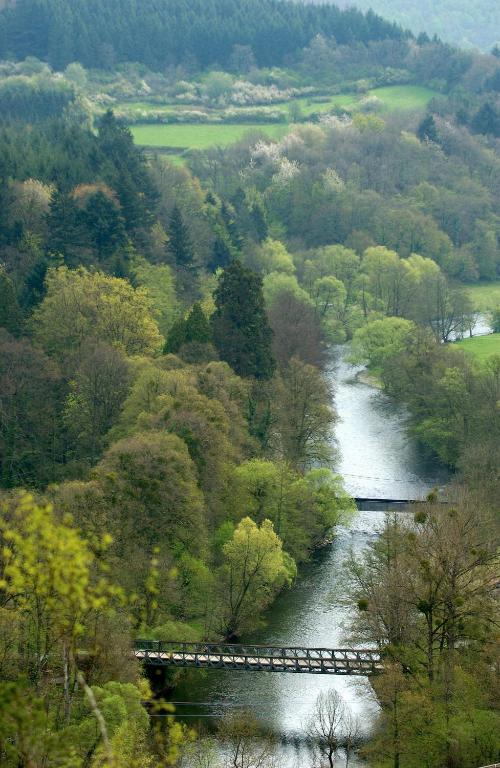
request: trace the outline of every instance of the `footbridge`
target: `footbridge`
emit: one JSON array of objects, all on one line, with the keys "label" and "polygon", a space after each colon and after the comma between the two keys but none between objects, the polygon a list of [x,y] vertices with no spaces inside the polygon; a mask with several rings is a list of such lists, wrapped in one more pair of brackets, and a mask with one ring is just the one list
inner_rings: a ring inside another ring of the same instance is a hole
[{"label": "footbridge", "polygon": [[380,652],[370,649],[336,649],[229,644],[150,641],[142,640],[136,643],[134,653],[136,658],[149,667],[168,667],[218,669],[245,671],[258,671],[339,675],[372,675],[382,671],[382,662]]},{"label": "footbridge", "polygon": [[[413,508],[420,505],[429,503],[427,499],[417,498],[407,498],[403,499],[399,498],[380,498],[354,497],[357,509],[363,511],[390,511],[405,510],[405,508]],[[432,503],[446,504],[446,501],[440,499]]]}]

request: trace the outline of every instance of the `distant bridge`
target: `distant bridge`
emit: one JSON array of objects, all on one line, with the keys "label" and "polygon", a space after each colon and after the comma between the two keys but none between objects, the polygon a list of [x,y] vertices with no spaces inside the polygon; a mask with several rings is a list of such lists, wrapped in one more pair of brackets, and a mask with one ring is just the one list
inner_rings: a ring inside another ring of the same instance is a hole
[{"label": "distant bridge", "polygon": [[[384,510],[392,508],[398,509],[428,503],[428,500],[420,498],[418,499],[398,499],[355,497],[354,500],[358,509],[366,511],[377,510]],[[445,504],[448,502],[439,500],[433,503]]]},{"label": "distant bridge", "polygon": [[370,649],[335,649],[229,644],[150,641],[145,640],[136,642],[134,654],[136,658],[151,667],[168,667],[217,669],[247,671],[257,671],[343,675],[373,675],[383,670],[380,652]]}]

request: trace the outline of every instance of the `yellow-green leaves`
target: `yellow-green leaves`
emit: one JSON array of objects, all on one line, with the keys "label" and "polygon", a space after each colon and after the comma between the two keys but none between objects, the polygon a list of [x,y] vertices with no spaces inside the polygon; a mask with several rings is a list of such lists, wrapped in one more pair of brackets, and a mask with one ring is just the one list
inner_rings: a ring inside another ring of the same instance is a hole
[{"label": "yellow-green leaves", "polygon": [[63,267],[49,271],[46,280],[47,294],[33,316],[33,330],[36,341],[52,356],[70,365],[72,361],[78,359],[81,346],[92,339],[108,343],[129,355],[140,354],[150,355],[159,351],[163,344],[163,339],[152,316],[151,304],[147,291],[142,288],[134,289],[127,281],[97,272],[91,273],[83,268],[72,270]]},{"label": "yellow-green leaves", "polygon": [[74,649],[75,640],[85,634],[85,623],[89,613],[106,609],[110,598],[119,595],[119,590],[110,586],[104,577],[100,576],[95,565],[93,554],[69,518],[58,519],[52,506],[37,504],[29,494],[20,498],[11,520],[0,519],[0,532],[5,543],[3,549],[3,569],[1,585],[7,596],[7,605],[22,622],[26,648],[32,648],[31,663],[36,676],[47,663],[58,642],[63,641],[68,649]]}]

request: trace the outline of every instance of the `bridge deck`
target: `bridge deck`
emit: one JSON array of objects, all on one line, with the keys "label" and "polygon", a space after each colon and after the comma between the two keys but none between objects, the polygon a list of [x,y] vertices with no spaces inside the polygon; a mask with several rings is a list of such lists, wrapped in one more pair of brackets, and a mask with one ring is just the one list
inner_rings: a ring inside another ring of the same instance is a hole
[{"label": "bridge deck", "polygon": [[375,650],[358,649],[290,648],[271,646],[256,646],[232,644],[176,643],[157,641],[139,641],[135,648],[135,657],[149,666],[191,667],[248,671],[260,671],[344,675],[370,675],[382,671],[381,655]]}]

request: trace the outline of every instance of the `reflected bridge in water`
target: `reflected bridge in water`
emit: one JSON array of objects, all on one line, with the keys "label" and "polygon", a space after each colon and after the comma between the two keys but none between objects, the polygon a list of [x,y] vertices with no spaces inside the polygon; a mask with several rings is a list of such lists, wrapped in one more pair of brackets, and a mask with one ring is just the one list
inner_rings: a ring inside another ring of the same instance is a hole
[{"label": "reflected bridge in water", "polygon": [[382,661],[380,652],[372,649],[337,649],[206,643],[168,642],[143,640],[135,643],[134,656],[148,667],[170,667],[215,669],[219,670],[256,671],[341,675],[372,675],[382,671]]}]

